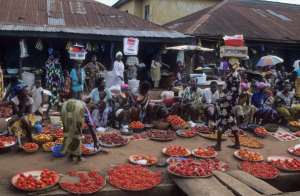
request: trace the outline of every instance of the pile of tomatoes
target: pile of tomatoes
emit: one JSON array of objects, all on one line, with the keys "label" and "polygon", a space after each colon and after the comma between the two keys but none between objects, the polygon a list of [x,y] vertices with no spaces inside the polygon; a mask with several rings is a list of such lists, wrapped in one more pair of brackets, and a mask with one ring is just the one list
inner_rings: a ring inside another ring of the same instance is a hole
[{"label": "pile of tomatoes", "polygon": [[165,148],[164,147],[163,153],[169,156],[178,157],[183,157],[188,156],[190,155],[190,151],[186,148],[178,145],[171,145],[169,146]]},{"label": "pile of tomatoes", "polygon": [[204,148],[200,147],[194,150],[193,151],[193,155],[197,157],[201,157],[206,158],[214,157],[216,156],[216,152],[212,147]]},{"label": "pile of tomatoes", "polygon": [[102,134],[99,138],[100,141],[105,144],[110,145],[123,145],[128,143],[128,140],[127,140],[119,134],[117,133],[104,133],[106,134]]},{"label": "pile of tomatoes", "polygon": [[268,135],[268,131],[264,128],[262,127],[259,127],[255,128],[254,132],[257,136],[262,137],[266,137]]},{"label": "pile of tomatoes", "polygon": [[300,137],[300,131],[298,131],[293,134],[297,137]]},{"label": "pile of tomatoes", "polygon": [[247,150],[248,149],[242,149],[238,151],[238,154],[242,160],[249,161],[261,161],[263,160],[263,156],[259,153]]},{"label": "pile of tomatoes", "polygon": [[254,162],[256,163],[244,161],[240,166],[241,170],[246,172],[258,178],[265,179],[272,179],[276,178],[279,174],[279,170],[274,167],[270,164],[262,162]]},{"label": "pile of tomatoes", "polygon": [[296,156],[300,156],[300,147],[296,148],[294,147],[291,152],[291,154],[295,155]]},{"label": "pile of tomatoes", "polygon": [[161,173],[155,172],[152,171],[141,166],[137,165],[123,164],[125,165],[120,165],[113,168],[109,170],[108,174],[109,180],[110,183],[114,186],[121,189],[133,191],[138,191],[150,189],[160,184],[161,180]]},{"label": "pile of tomatoes", "polygon": [[51,170],[45,169],[41,171],[41,173],[39,178],[36,178],[31,175],[25,176],[24,174],[20,174],[17,179],[16,182],[15,186],[20,189],[23,190],[27,190],[32,191],[42,189],[55,185],[58,181],[58,176],[57,172]]},{"label": "pile of tomatoes", "polygon": [[184,120],[180,117],[176,115],[171,115],[167,117],[167,121],[173,126],[175,126],[182,127],[186,125],[186,121]]},{"label": "pile of tomatoes", "polygon": [[278,169],[294,171],[300,171],[300,160],[296,159],[292,158],[294,159],[287,159],[283,160],[277,159],[279,160],[273,160],[271,161],[272,165],[278,168]]},{"label": "pile of tomatoes", "polygon": [[210,165],[205,161],[196,161],[189,159],[185,160],[183,160],[178,162],[174,164],[169,165],[168,170],[170,173],[176,175],[184,177],[207,177],[212,175],[212,170]]},{"label": "pile of tomatoes", "polygon": [[37,151],[39,147],[38,144],[34,143],[26,143],[22,146],[24,150],[24,151],[29,152],[33,152]]},{"label": "pile of tomatoes", "polygon": [[16,139],[15,137],[11,136],[0,136],[0,148],[6,147],[5,146],[10,144],[15,143]]},{"label": "pile of tomatoes", "polygon": [[196,128],[191,128],[193,129],[184,130],[180,130],[177,132],[179,136],[186,137],[188,138],[196,136],[198,132],[198,129]]},{"label": "pile of tomatoes", "polygon": [[176,135],[174,131],[168,130],[157,130],[155,129],[150,131],[149,130],[148,134],[151,139],[164,140],[174,140],[176,137]]},{"label": "pile of tomatoes", "polygon": [[64,136],[64,134],[63,129],[59,128],[60,129],[56,129],[53,134],[53,137],[58,139],[59,138],[63,138]]},{"label": "pile of tomatoes", "polygon": [[144,127],[145,127],[143,123],[139,121],[134,121],[129,124],[129,128],[134,129],[144,129]]},{"label": "pile of tomatoes", "polygon": [[68,175],[74,177],[79,177],[79,181],[78,183],[60,182],[60,184],[61,188],[71,193],[76,194],[91,194],[96,192],[103,188],[105,184],[105,180],[98,172],[94,171],[85,172],[81,172],[71,171],[73,172],[69,172]]},{"label": "pile of tomatoes", "polygon": [[223,171],[227,171],[229,169],[229,165],[226,163],[217,159],[205,159],[207,160],[202,160],[200,161],[205,162],[210,166],[208,167],[212,170]]}]

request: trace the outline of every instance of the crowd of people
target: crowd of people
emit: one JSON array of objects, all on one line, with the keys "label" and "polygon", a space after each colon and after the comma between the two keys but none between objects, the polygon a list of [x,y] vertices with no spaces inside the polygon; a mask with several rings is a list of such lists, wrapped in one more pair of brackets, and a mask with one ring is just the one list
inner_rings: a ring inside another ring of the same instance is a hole
[{"label": "crowd of people", "polygon": [[[123,61],[123,54],[118,51],[112,70],[115,83],[121,87],[119,92],[111,91],[103,77],[106,67],[97,61],[97,57],[93,55],[90,62],[85,65],[80,61],[76,61],[70,73],[62,69],[53,51],[49,51],[49,58],[46,62],[45,86],[43,89],[41,78],[37,77],[34,86],[30,88],[17,78],[11,80],[3,99],[3,104],[12,104],[14,116],[9,121],[10,130],[19,138],[20,144],[23,136],[28,140],[32,140],[32,132],[36,123],[35,114],[43,115],[41,108],[43,104],[43,94],[48,91],[48,107],[45,113],[46,119],[54,105],[57,110],[61,110],[61,117],[66,138],[64,145],[63,152],[67,153],[73,158],[80,158],[80,137],[82,126],[86,122],[94,139],[95,146],[99,147],[95,133],[96,127],[113,127],[121,130],[132,121],[140,121],[144,123],[164,122],[169,114],[175,114],[189,121],[206,123],[212,129],[217,130],[217,142],[214,148],[221,151],[221,137],[224,132],[230,130],[235,137],[235,144],[230,147],[240,148],[238,132],[240,126],[244,124],[262,124],[278,122],[283,123],[298,119],[300,112],[300,107],[295,100],[295,92],[292,87],[293,82],[288,80],[286,74],[277,69],[270,69],[271,73],[256,81],[249,79],[237,60],[228,62],[228,69],[224,75],[225,86],[221,89],[216,81],[212,81],[206,90],[199,87],[196,79],[190,78],[181,71],[185,68],[182,63],[178,62],[177,70],[173,85],[183,85],[185,89],[176,96],[163,96],[161,100],[151,100],[149,94],[152,84],[146,81],[141,82],[137,92],[132,92],[124,78],[124,72],[129,79],[136,78],[136,71],[137,58],[130,58],[126,64],[130,65],[126,70]],[[161,64],[159,58],[155,58],[151,65],[151,74],[155,88],[159,86]],[[300,71],[299,62],[294,71],[298,79]],[[297,87],[297,78],[296,83],[296,91],[299,95]]]}]

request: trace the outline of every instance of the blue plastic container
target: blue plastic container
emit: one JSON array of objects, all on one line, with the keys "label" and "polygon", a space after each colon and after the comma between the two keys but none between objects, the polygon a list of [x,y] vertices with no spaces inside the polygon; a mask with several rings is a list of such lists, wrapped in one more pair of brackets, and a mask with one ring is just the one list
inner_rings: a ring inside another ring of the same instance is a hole
[{"label": "blue plastic container", "polygon": [[61,153],[61,150],[63,146],[62,144],[59,144],[52,147],[52,153],[53,157],[58,158],[64,157],[65,155]]},{"label": "blue plastic container", "polygon": [[41,133],[43,130],[43,128],[41,124],[39,123],[37,123],[34,125],[34,129],[36,133]]}]

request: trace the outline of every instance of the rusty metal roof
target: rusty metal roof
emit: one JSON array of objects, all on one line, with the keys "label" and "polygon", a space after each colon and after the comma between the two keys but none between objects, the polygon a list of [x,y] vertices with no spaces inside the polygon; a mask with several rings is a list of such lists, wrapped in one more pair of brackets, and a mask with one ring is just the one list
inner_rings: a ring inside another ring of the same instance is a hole
[{"label": "rusty metal roof", "polygon": [[113,6],[111,7],[118,8],[123,5],[127,3],[128,2],[130,1],[128,0],[118,0],[115,4],[111,5]]},{"label": "rusty metal roof", "polygon": [[202,37],[219,37],[225,35],[242,34],[249,40],[257,40],[282,42],[299,43],[300,41],[300,6],[296,5],[256,0],[225,0],[217,5],[192,14],[169,23],[164,26],[169,28],[169,29],[178,31],[187,34]]},{"label": "rusty metal roof", "polygon": [[0,0],[0,31],[25,31],[48,32],[58,32],[84,34],[101,35],[127,36],[146,37],[173,38],[184,38],[188,36],[168,29],[126,13],[92,0]]}]

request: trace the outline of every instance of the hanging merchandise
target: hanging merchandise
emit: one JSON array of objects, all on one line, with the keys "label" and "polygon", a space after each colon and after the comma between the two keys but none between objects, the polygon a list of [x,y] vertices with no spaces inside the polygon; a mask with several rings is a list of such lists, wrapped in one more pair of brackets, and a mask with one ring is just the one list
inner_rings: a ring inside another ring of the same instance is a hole
[{"label": "hanging merchandise", "polygon": [[25,58],[29,56],[27,47],[26,43],[24,39],[21,39],[19,43],[20,45],[20,58]]},{"label": "hanging merchandise", "polygon": [[68,41],[66,45],[66,50],[69,50],[72,46],[73,45],[71,41]]},{"label": "hanging merchandise", "polygon": [[42,39],[38,39],[38,40],[35,45],[35,48],[40,51],[44,50],[43,49],[43,44],[41,40]]},{"label": "hanging merchandise", "polygon": [[92,50],[92,44],[89,42],[87,42],[86,46],[86,50],[89,52],[93,51]]}]

